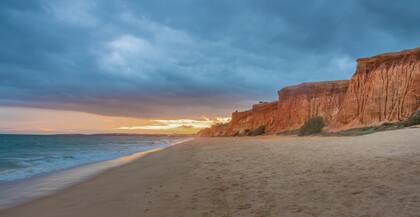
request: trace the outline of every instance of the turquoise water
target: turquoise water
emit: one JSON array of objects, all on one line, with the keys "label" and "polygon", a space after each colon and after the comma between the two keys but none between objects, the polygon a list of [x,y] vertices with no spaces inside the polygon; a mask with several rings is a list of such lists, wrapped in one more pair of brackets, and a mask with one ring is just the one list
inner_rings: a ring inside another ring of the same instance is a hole
[{"label": "turquoise water", "polygon": [[0,135],[0,183],[5,182],[19,180],[51,172],[74,167],[86,164],[109,160],[139,152],[153,149],[166,147],[182,139],[177,137],[139,136],[94,135],[51,135],[47,136],[43,135]]}]

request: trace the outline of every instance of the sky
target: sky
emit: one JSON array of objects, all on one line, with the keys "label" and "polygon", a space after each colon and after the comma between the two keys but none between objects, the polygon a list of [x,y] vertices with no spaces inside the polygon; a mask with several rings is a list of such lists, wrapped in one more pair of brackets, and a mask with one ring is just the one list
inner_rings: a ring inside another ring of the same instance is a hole
[{"label": "sky", "polygon": [[385,52],[396,51],[420,46],[419,8],[420,4],[418,0],[345,0],[341,1],[325,0],[303,1],[299,0],[127,0],[1,0],[0,8],[0,133],[84,133],[107,132],[158,133],[190,133],[221,120],[226,121],[232,111],[246,109],[255,102],[277,100],[276,91],[285,86],[310,81],[349,79],[354,72],[356,59]]}]

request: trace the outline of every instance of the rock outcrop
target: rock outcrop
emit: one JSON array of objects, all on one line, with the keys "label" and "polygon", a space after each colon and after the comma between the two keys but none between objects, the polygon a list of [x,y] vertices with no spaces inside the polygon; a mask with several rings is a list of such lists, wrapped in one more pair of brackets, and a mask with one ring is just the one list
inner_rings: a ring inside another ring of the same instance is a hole
[{"label": "rock outcrop", "polygon": [[278,101],[253,105],[251,110],[232,113],[232,120],[227,126],[214,126],[199,133],[199,135],[214,136],[222,135],[229,136],[241,134],[245,131],[254,130],[261,126],[265,126],[265,134],[273,134],[284,131],[298,129],[309,119],[316,116],[322,116],[326,126],[324,130],[335,131],[353,128],[378,125],[387,122],[396,122],[404,120],[420,109],[420,48],[383,54],[368,58],[358,59],[356,71],[350,81],[345,80],[304,83],[294,86],[285,87],[278,92]]},{"label": "rock outcrop", "polygon": [[233,135],[239,134],[243,134],[245,130],[253,128],[252,127],[252,110],[249,110],[245,111],[236,111],[232,113],[231,117],[231,121],[229,122],[227,131],[226,135],[232,136]]},{"label": "rock outcrop", "polygon": [[240,112],[237,111],[232,113],[231,120],[228,126],[226,135],[232,136],[233,135],[243,135],[247,131],[252,131],[256,129],[261,126],[264,126],[267,133],[276,131],[277,104],[277,101],[273,102],[265,102],[253,105],[251,110],[244,111]]},{"label": "rock outcrop", "polygon": [[333,131],[352,128],[376,125],[386,122],[395,122],[404,120],[418,110],[420,105],[420,48],[393,53],[389,53],[367,58],[358,59],[357,69],[350,82],[349,87],[342,106],[333,123],[329,128]]},{"label": "rock outcrop", "polygon": [[287,131],[300,128],[308,119],[318,116],[322,116],[326,125],[330,124],[334,116],[338,113],[345,96],[349,84],[348,80],[340,80],[338,81],[312,82],[308,83],[304,83],[294,86],[284,88],[278,92],[279,99],[278,104],[278,113],[276,121],[276,132]]},{"label": "rock outcrop", "polygon": [[214,137],[227,136],[227,130],[228,124],[226,124],[218,123],[220,124],[216,124],[208,128],[201,130],[197,133],[198,136],[205,137]]},{"label": "rock outcrop", "polygon": [[275,102],[271,102],[261,103],[253,105],[252,110],[252,129],[254,130],[258,128],[259,127],[264,126],[265,128],[265,133],[267,134],[271,134],[275,133],[277,129],[278,110],[278,101],[273,101]]}]

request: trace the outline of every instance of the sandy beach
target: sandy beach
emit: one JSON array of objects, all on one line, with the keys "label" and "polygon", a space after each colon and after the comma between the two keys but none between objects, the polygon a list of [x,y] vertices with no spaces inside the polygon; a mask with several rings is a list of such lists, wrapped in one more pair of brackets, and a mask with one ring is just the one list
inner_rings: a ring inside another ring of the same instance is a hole
[{"label": "sandy beach", "polygon": [[128,217],[132,216],[187,217],[201,216],[205,217],[290,216],[302,217],[309,216],[350,216],[371,217],[420,216],[420,128],[382,132],[358,137],[279,137],[271,136],[239,138],[198,138],[149,155],[126,165],[107,171],[91,179],[49,196],[35,200],[17,207],[0,211],[0,217],[19,216],[57,217],[92,216]]}]

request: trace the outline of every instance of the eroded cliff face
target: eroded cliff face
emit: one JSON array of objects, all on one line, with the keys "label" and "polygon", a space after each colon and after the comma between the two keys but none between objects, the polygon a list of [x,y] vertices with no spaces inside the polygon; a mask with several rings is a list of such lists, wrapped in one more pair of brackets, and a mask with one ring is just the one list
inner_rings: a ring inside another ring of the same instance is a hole
[{"label": "eroded cliff face", "polygon": [[266,126],[266,135],[300,128],[306,120],[316,116],[322,116],[326,126],[323,130],[330,131],[338,131],[353,128],[378,125],[385,122],[395,122],[404,120],[420,109],[420,48],[398,52],[382,54],[374,57],[357,59],[357,69],[350,81],[345,80],[305,83],[284,88],[278,92],[279,99],[275,102],[256,104],[248,111],[232,113],[232,119],[228,126],[212,128],[208,133],[214,136],[222,134],[229,136],[241,134],[246,130],[253,130],[261,126]]},{"label": "eroded cliff face", "polygon": [[214,137],[227,136],[227,130],[228,124],[216,124],[212,126],[211,127],[200,130],[197,134],[198,136],[205,137]]},{"label": "eroded cliff face", "polygon": [[272,134],[276,132],[277,131],[276,127],[278,115],[277,107],[278,103],[277,101],[273,101],[275,102],[271,102],[261,103],[253,105],[252,110],[252,130],[254,130],[261,126],[265,126],[265,133],[268,134]]},{"label": "eroded cliff face", "polygon": [[348,85],[348,80],[342,80],[338,81],[314,82],[297,85],[284,88],[278,92],[279,96],[279,101],[261,103],[253,105],[251,110],[232,113],[232,118],[228,126],[224,135],[230,136],[237,135],[244,135],[248,131],[253,131],[261,126],[265,126],[265,134],[274,134],[279,132],[293,130],[302,126],[304,122],[313,117],[322,116],[326,124],[330,123],[335,114],[337,114],[347,89]]},{"label": "eroded cliff face", "polygon": [[407,119],[412,114],[419,109],[420,103],[420,48],[400,52],[384,54],[368,58],[362,58],[357,60],[358,63],[356,71],[351,80],[342,107],[329,130],[333,131],[352,128],[376,125],[386,122],[395,122]]},{"label": "eroded cliff face", "polygon": [[229,124],[228,125],[227,131],[227,135],[231,135],[229,136],[235,135],[242,132],[247,129],[251,129],[252,127],[252,111],[250,110],[246,110],[248,111],[243,111],[239,112],[237,111],[233,112],[231,116],[231,120]]},{"label": "eroded cliff face", "polygon": [[284,88],[278,92],[279,98],[277,111],[278,115],[276,127],[277,132],[293,130],[300,128],[304,123],[304,122],[313,117],[319,116],[323,117],[325,124],[329,125],[334,117],[339,111],[348,87],[349,82],[346,80],[341,80],[337,81],[313,82],[308,83],[304,83],[294,86]]},{"label": "eroded cliff face", "polygon": [[244,111],[240,112],[237,111],[233,113],[232,112],[231,121],[228,126],[227,135],[243,135],[247,131],[252,131],[256,129],[261,126],[264,126],[266,134],[270,134],[276,132],[277,105],[277,101],[272,102],[266,102],[253,105],[251,110]]}]

